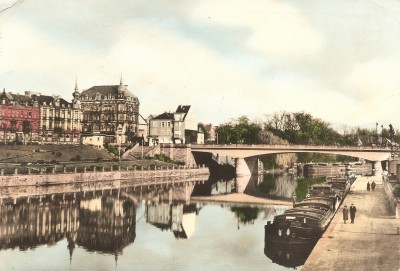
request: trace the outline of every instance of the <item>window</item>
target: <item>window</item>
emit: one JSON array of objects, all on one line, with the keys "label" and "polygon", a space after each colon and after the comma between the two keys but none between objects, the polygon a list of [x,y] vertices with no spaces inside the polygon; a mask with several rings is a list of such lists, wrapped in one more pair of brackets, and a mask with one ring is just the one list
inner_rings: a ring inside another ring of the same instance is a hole
[{"label": "window", "polygon": [[32,118],[32,112],[28,112],[28,117],[31,118]]},{"label": "window", "polygon": [[164,127],[164,122],[161,122],[161,127]]}]

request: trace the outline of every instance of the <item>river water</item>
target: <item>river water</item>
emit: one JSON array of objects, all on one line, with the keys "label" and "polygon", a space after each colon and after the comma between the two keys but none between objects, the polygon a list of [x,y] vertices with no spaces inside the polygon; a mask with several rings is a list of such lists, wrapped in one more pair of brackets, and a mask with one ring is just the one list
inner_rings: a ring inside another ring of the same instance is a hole
[{"label": "river water", "polygon": [[[268,175],[237,180],[212,180],[172,184],[136,186],[119,189],[63,191],[48,194],[41,192],[24,192],[32,195],[15,197],[6,196],[8,191],[1,191],[2,195],[0,214],[0,270],[286,270],[301,266],[307,257],[307,248],[298,252],[288,251],[288,248],[273,248],[264,242],[264,225],[290,207],[292,196],[297,187],[297,179],[295,175],[284,174],[280,175]],[[284,200],[288,201],[288,206],[225,202],[217,202],[210,200],[202,200],[202,196],[228,195],[232,193],[242,193],[258,197]]]}]

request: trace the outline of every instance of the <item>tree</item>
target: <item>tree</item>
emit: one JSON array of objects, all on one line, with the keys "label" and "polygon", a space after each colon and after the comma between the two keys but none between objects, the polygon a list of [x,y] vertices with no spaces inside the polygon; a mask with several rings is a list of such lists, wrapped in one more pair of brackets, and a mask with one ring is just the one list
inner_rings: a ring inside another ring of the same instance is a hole
[{"label": "tree", "polygon": [[204,135],[204,141],[208,141],[210,139],[210,135],[205,127],[203,123],[198,123],[198,129],[201,130],[201,131]]},{"label": "tree", "polygon": [[63,132],[63,129],[61,127],[57,127],[55,128],[54,129],[54,134],[58,135],[57,136],[57,142],[59,142],[59,140]]},{"label": "tree", "polygon": [[26,135],[31,133],[31,129],[30,122],[28,121],[23,121],[23,126],[24,142],[24,146],[26,143]]}]

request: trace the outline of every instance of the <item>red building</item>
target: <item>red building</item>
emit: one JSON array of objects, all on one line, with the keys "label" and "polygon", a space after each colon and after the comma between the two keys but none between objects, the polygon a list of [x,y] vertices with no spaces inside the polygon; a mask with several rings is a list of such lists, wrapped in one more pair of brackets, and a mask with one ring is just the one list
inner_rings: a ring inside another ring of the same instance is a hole
[{"label": "red building", "polygon": [[0,96],[0,140],[5,143],[14,142],[26,143],[29,142],[38,142],[40,126],[40,109],[37,101],[23,95],[13,95],[6,93],[4,89],[3,92]]}]

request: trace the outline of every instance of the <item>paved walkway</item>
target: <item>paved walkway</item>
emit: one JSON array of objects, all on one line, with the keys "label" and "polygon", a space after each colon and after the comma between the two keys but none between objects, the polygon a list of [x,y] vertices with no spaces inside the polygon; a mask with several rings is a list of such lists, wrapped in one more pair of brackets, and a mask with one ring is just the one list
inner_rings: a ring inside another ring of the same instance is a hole
[{"label": "paved walkway", "polygon": [[[317,244],[301,270],[303,271],[326,270],[338,270],[342,271],[347,270],[379,270],[400,271],[400,235],[398,231],[400,230],[400,219],[395,219],[395,213],[388,204],[388,200],[383,189],[381,176],[375,176],[373,177],[359,177],[354,183],[351,189],[353,193],[348,195],[332,221],[329,227]],[[342,218],[342,210],[344,205],[350,206],[352,202],[357,208],[355,223],[352,224],[348,221],[344,224]],[[366,187],[367,181],[373,182],[374,179],[377,184],[375,191],[371,192],[366,191]]]}]

